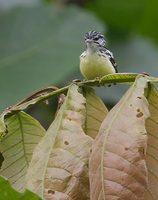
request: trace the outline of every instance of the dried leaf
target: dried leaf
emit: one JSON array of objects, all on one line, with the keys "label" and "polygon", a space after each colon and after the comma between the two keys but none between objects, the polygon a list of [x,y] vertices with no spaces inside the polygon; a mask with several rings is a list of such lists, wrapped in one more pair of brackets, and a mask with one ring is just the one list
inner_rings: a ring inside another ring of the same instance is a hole
[{"label": "dried leaf", "polygon": [[115,107],[110,111],[105,119],[102,124],[98,135],[95,140],[93,144],[92,151],[90,158],[90,190],[91,200],[114,200],[118,199],[139,200],[143,199],[145,191],[147,187],[147,172],[145,160],[147,137],[145,126],[145,121],[148,116],[149,118],[148,104],[146,99],[144,96],[144,89],[146,86],[147,79],[140,75],[136,80],[134,84],[130,88]]},{"label": "dried leaf", "polygon": [[76,85],[72,85],[69,90],[66,98],[58,113],[54,121],[51,125],[46,134],[42,139],[35,150],[28,172],[27,177],[27,188],[48,200],[48,199],[73,200],[78,200],[80,199],[85,200],[89,199],[89,190],[88,167],[88,163],[91,145],[93,140],[83,132],[83,128],[85,121],[85,98],[78,92],[78,88]]},{"label": "dried leaf", "polygon": [[149,180],[147,193],[146,191],[145,196],[145,200],[157,200],[158,198],[158,155],[158,92],[154,85],[151,85],[151,88],[149,92],[148,100],[149,104],[149,108],[151,115],[147,120],[146,125],[146,127],[148,135],[147,154],[147,160],[148,176]]},{"label": "dried leaf", "polygon": [[102,122],[106,116],[108,112],[107,108],[106,107],[102,101],[95,93],[94,89],[90,88],[91,87],[86,87],[84,90],[84,95],[86,99],[86,117],[85,130],[86,134],[92,137],[93,138],[95,138],[98,133]]}]

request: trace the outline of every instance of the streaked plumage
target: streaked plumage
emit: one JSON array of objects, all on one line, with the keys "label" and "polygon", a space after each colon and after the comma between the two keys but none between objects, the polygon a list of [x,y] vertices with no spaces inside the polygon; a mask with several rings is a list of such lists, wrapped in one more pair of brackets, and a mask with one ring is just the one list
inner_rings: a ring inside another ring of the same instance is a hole
[{"label": "streaked plumage", "polygon": [[80,57],[80,68],[81,72],[86,79],[93,79],[99,77],[101,77],[108,74],[117,73],[117,66],[114,59],[113,54],[105,47],[106,43],[104,36],[100,33],[95,31],[89,31],[89,32],[85,34],[85,42],[87,47],[86,51],[83,52]]}]

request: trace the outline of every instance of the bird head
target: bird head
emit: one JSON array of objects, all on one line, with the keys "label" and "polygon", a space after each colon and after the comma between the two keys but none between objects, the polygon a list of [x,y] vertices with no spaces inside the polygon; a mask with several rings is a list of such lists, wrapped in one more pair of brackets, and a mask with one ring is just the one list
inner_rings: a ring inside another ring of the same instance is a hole
[{"label": "bird head", "polygon": [[86,33],[85,36],[85,41],[87,48],[92,48],[96,49],[95,48],[97,49],[99,47],[105,47],[106,42],[104,36],[99,32],[94,31],[90,31]]}]

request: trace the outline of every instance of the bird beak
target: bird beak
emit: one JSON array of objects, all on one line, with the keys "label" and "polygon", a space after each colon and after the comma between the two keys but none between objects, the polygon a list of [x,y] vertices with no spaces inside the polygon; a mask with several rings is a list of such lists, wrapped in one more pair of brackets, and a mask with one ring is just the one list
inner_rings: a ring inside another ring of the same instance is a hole
[{"label": "bird beak", "polygon": [[86,43],[90,44],[94,41],[92,39],[88,39],[87,38]]}]

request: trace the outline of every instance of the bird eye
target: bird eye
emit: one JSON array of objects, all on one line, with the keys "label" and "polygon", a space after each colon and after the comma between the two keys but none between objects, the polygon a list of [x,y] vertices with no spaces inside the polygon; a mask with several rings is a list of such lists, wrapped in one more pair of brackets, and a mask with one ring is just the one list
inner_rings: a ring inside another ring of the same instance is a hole
[{"label": "bird eye", "polygon": [[95,36],[94,41],[96,41],[100,38],[96,37]]}]

